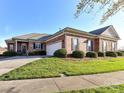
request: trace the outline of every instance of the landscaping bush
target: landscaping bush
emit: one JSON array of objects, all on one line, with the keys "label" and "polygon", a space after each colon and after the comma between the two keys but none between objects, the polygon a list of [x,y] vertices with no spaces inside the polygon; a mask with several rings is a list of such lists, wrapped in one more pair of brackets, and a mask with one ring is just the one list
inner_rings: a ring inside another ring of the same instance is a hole
[{"label": "landscaping bush", "polygon": [[86,57],[95,58],[99,57],[97,56],[99,55],[95,52],[87,52],[86,55]]},{"label": "landscaping bush", "polygon": [[16,54],[18,55],[16,56],[23,56],[24,54],[20,52]]},{"label": "landscaping bush", "polygon": [[31,52],[30,51],[28,55],[30,56],[39,55],[46,55],[46,51],[45,50],[41,50],[39,51],[35,51]]},{"label": "landscaping bush", "polygon": [[112,51],[107,51],[106,54],[106,56],[111,57],[117,57],[117,53]]},{"label": "landscaping bush", "polygon": [[67,52],[66,49],[58,49],[60,50],[56,50],[54,53],[54,56],[57,57],[65,58],[67,56]]},{"label": "landscaping bush", "polygon": [[103,52],[98,52],[98,57],[105,57],[105,53]]},{"label": "landscaping bush", "polygon": [[124,55],[123,52],[117,51],[119,52],[116,52],[118,56],[123,56]]},{"label": "landscaping bush", "polygon": [[123,53],[124,53],[124,51],[119,51]]},{"label": "landscaping bush", "polygon": [[77,51],[73,51],[72,56],[72,57],[77,58],[83,58],[84,56],[84,52],[83,51],[75,50]]},{"label": "landscaping bush", "polygon": [[3,53],[3,56],[17,56],[17,53],[13,51],[7,51]]}]

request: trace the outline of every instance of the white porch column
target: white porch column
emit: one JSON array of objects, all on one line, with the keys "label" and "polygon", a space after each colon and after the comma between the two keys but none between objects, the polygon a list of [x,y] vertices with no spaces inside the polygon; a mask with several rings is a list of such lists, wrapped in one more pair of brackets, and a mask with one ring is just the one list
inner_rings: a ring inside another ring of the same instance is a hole
[{"label": "white porch column", "polygon": [[15,52],[17,52],[17,40],[15,40]]},{"label": "white porch column", "polygon": [[118,49],[118,42],[115,42],[115,51],[119,50]]}]

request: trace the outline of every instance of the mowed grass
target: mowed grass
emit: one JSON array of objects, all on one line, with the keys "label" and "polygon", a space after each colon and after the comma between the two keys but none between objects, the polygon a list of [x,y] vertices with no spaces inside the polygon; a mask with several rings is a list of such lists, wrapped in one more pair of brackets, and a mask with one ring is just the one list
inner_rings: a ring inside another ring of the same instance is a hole
[{"label": "mowed grass", "polygon": [[124,93],[124,85],[114,85],[116,86],[104,87],[96,88],[88,89],[76,90],[63,92],[57,92],[60,93]]},{"label": "mowed grass", "polygon": [[96,59],[92,60],[80,60],[74,61],[68,60],[57,58],[45,58],[38,60],[21,67],[9,72],[10,73],[5,74],[1,76],[0,75],[0,80],[9,80],[26,79],[43,78],[55,77],[59,77],[61,75],[59,74],[64,74],[68,76],[77,75],[79,75],[93,74],[109,72],[124,70],[124,58],[116,58],[100,60]]}]

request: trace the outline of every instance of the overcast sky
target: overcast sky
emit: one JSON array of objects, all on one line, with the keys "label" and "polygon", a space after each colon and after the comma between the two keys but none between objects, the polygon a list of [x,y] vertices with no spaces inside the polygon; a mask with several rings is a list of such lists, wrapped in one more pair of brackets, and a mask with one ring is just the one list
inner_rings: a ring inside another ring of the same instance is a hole
[{"label": "overcast sky", "polygon": [[106,22],[104,24],[100,25],[100,19],[103,12],[100,12],[96,14],[95,13],[87,14],[83,14],[77,19],[75,19],[74,14],[76,10],[76,6],[79,0],[0,0],[0,46],[6,46],[4,40],[10,38],[14,36],[31,33],[45,33],[52,34],[56,32],[61,28],[61,29],[65,27],[71,27],[79,29],[85,31],[91,31],[95,29],[109,25],[113,25],[120,36],[122,40],[120,41],[119,42],[119,47],[120,47],[124,46],[124,30],[123,32],[124,24],[124,12],[120,12],[111,18]]}]

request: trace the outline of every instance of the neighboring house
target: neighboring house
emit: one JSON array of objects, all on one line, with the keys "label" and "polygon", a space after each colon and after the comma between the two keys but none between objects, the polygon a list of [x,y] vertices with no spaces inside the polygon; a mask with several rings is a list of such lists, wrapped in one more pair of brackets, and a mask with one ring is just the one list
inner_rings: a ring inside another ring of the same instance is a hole
[{"label": "neighboring house", "polygon": [[4,54],[2,53],[8,50],[5,48],[0,47],[0,54]]},{"label": "neighboring house", "polygon": [[60,31],[52,35],[44,34],[37,34],[35,33],[23,35],[11,38],[11,39],[6,40],[7,46],[8,46],[8,50],[25,53],[28,51],[29,52],[40,50],[46,50],[48,56],[49,55],[53,55],[54,52],[59,49],[64,48],[66,49],[68,54],[72,53],[72,51],[76,50],[80,50],[85,52],[92,51],[104,51],[102,52],[109,51],[117,51],[117,41],[121,39],[115,30],[113,26],[106,26],[108,27],[101,28],[90,32],[86,32],[79,30],[67,27]]}]

